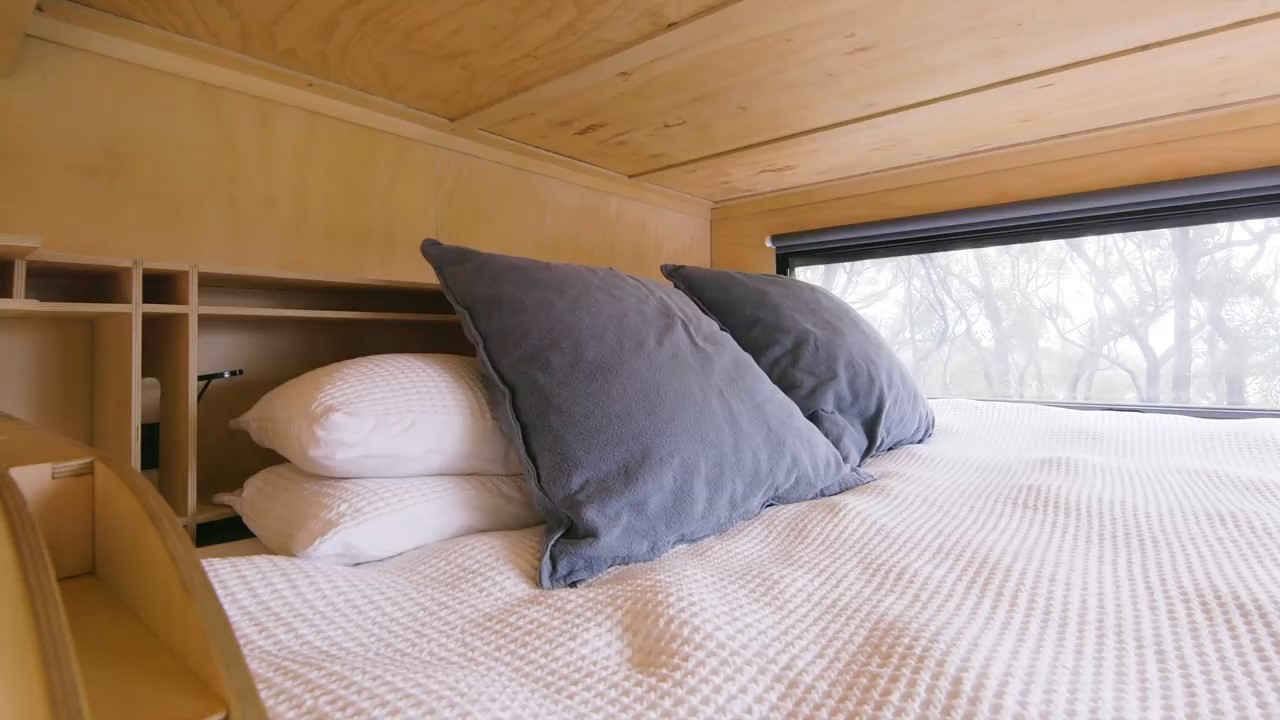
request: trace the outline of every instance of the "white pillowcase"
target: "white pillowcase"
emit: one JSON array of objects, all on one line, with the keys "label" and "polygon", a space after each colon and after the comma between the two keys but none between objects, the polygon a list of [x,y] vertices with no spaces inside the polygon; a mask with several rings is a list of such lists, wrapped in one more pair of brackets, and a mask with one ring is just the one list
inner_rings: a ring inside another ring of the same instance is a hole
[{"label": "white pillowcase", "polygon": [[392,478],[336,479],[309,474],[288,463],[261,470],[250,478],[239,492],[215,496],[216,501],[235,508],[249,529],[273,552],[335,564],[348,565],[384,559],[430,543],[473,533],[528,528],[543,522],[533,505],[522,476],[463,475]]},{"label": "white pillowcase", "polygon": [[364,357],[340,362],[308,372],[273,389],[230,425],[248,431],[257,444],[274,450],[305,471],[332,477],[398,477],[418,475],[473,474],[512,475],[522,473],[521,461],[491,413],[477,360],[471,357],[437,354],[393,354]]}]

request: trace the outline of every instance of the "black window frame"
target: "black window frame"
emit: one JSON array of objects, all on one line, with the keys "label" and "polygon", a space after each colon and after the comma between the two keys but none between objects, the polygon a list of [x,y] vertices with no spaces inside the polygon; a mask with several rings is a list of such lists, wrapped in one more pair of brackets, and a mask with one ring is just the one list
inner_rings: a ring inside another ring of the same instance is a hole
[{"label": "black window frame", "polygon": [[[1090,236],[1280,216],[1280,166],[1140,185],[871,222],[770,235],[766,243],[776,251],[776,273],[791,276],[798,267],[987,247],[1002,246]],[[1280,418],[1280,408],[1242,408],[1186,405],[1094,403],[1025,399],[969,398],[979,400],[1023,402],[1076,409],[1178,414],[1206,418]]]}]

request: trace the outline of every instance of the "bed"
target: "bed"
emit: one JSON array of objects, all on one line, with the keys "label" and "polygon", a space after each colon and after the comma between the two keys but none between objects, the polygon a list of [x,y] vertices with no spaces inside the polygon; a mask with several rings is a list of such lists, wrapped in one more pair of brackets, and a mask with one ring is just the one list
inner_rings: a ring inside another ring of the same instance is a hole
[{"label": "bed", "polygon": [[338,567],[273,555],[208,559],[204,564],[237,634],[268,709],[278,718],[569,717],[1035,717],[1278,716],[1280,704],[1280,422],[1069,410],[1026,404],[938,399],[936,434],[927,444],[894,450],[867,463],[877,481],[833,497],[772,509],[722,535],[680,548],[655,561],[616,569],[580,588],[546,591],[536,586],[540,529],[470,535],[362,566]]}]

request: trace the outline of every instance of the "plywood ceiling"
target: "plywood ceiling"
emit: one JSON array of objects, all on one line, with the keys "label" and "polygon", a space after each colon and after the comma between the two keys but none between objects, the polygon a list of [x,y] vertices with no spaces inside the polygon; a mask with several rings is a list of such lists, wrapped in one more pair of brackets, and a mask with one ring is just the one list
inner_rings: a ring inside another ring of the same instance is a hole
[{"label": "plywood ceiling", "polygon": [[454,122],[697,197],[724,201],[1213,110],[1280,98],[1280,0],[787,0],[78,0],[81,4],[385,98]]}]

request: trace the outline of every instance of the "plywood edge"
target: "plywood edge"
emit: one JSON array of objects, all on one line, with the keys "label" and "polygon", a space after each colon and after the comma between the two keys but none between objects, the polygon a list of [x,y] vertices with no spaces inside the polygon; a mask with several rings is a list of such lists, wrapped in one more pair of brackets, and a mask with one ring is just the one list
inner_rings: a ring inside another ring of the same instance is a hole
[{"label": "plywood edge", "polygon": [[324,274],[271,271],[222,266],[200,265],[196,270],[200,283],[208,285],[255,288],[271,288],[292,289],[296,288],[375,289],[398,289],[432,291],[440,291],[440,285],[433,282],[354,277]]},{"label": "plywood edge", "polygon": [[328,310],[238,306],[221,306],[203,305],[198,308],[199,315],[250,319],[261,318],[265,319],[332,320],[395,322],[457,323],[461,320],[457,315],[425,313]]},{"label": "plywood edge", "polygon": [[0,235],[0,260],[15,260],[25,258],[39,250],[42,244],[41,238],[9,235]]},{"label": "plywood edge", "polygon": [[1109,128],[956,158],[951,158],[794,188],[724,201],[712,209],[713,222],[860,195],[1070,159],[1215,135],[1270,125],[1280,126],[1280,97],[1255,101],[1167,118],[1161,118],[1115,128]]},{"label": "plywood edge", "polygon": [[53,569],[41,535],[21,493],[7,473],[0,473],[0,600],[6,620],[13,623],[4,630],[5,656],[0,662],[0,673],[7,689],[0,696],[0,715],[33,719],[88,720],[87,704],[82,691],[73,646]]},{"label": "plywood edge", "polygon": [[41,0],[41,12],[32,17],[25,31],[34,37],[280,103],[479,158],[703,218],[710,216],[710,202],[540,149],[476,129],[461,128],[441,118],[389,101],[124,19],[61,0]]}]

